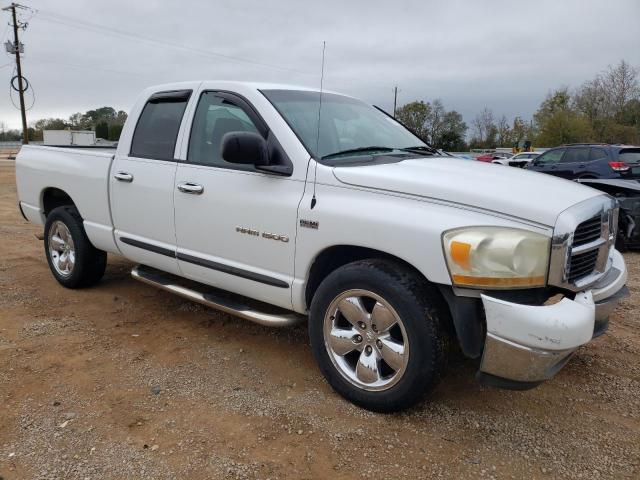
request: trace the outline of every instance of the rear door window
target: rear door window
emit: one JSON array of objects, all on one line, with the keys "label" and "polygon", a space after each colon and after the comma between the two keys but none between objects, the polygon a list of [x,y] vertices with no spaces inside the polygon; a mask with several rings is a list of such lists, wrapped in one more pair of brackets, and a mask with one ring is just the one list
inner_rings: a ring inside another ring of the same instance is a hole
[{"label": "rear door window", "polygon": [[566,149],[556,149],[548,151],[537,157],[536,163],[543,164],[552,164],[556,163],[560,161]]},{"label": "rear door window", "polygon": [[629,148],[627,149],[621,149],[618,154],[619,160],[628,163],[640,163],[640,148]]},{"label": "rear door window", "polygon": [[562,159],[562,163],[578,163],[587,162],[589,159],[589,147],[580,147],[578,148],[568,148],[565,155]]},{"label": "rear door window", "polygon": [[605,149],[601,148],[591,148],[590,151],[590,160],[597,160],[605,158],[607,158],[607,153]]},{"label": "rear door window", "polygon": [[191,91],[179,91],[177,92],[164,92],[153,95],[146,104],[139,118],[133,137],[130,152],[130,156],[163,160],[173,160],[178,133],[183,116]]}]

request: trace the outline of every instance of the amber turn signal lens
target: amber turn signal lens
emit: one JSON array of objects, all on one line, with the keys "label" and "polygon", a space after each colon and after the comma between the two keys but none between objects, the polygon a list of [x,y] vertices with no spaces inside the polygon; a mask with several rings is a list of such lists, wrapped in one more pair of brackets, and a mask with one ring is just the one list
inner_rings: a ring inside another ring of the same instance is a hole
[{"label": "amber turn signal lens", "polygon": [[456,241],[452,241],[450,245],[451,258],[459,265],[466,270],[471,270],[470,259],[471,245],[467,243]]}]

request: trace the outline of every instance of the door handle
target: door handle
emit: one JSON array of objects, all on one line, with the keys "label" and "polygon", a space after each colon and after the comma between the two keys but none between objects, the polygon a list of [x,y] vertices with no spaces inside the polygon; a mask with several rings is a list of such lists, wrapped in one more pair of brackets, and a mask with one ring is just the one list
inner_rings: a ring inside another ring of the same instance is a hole
[{"label": "door handle", "polygon": [[120,171],[116,173],[112,176],[117,180],[123,182],[130,183],[133,181],[134,177],[129,173],[121,171]]},{"label": "door handle", "polygon": [[191,194],[199,195],[204,192],[204,188],[202,185],[190,182],[182,182],[177,185],[178,190],[184,193]]}]

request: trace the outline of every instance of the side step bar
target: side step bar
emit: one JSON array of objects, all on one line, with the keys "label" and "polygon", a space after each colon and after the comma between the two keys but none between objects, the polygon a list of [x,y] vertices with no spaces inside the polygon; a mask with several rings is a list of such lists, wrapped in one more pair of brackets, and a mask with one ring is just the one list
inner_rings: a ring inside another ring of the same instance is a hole
[{"label": "side step bar", "polygon": [[[204,305],[265,326],[278,327],[284,327],[296,324],[304,320],[305,316],[226,292],[161,271],[150,267],[139,265],[132,269],[131,274],[133,278],[142,282],[159,288]],[[273,310],[277,313],[267,313],[266,310]]]}]

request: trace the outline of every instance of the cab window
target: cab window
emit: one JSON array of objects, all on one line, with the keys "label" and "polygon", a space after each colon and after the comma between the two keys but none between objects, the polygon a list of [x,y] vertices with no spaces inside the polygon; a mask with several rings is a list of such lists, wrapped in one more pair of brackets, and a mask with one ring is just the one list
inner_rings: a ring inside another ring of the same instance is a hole
[{"label": "cab window", "polygon": [[222,140],[225,134],[232,132],[248,132],[261,133],[246,110],[237,102],[215,92],[204,92],[200,98],[194,118],[188,149],[187,162],[226,168],[253,170],[254,166],[226,162],[221,155]]},{"label": "cab window", "polygon": [[183,116],[191,91],[179,91],[177,92],[163,92],[153,95],[147,102],[140,116],[134,132],[129,156],[162,160],[173,160],[178,133]]}]

